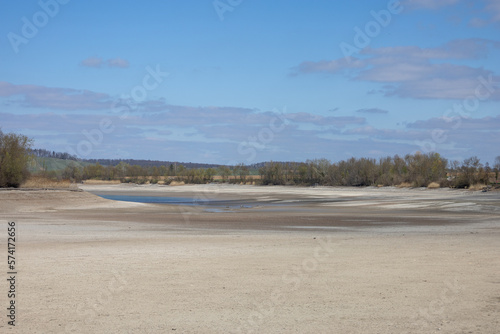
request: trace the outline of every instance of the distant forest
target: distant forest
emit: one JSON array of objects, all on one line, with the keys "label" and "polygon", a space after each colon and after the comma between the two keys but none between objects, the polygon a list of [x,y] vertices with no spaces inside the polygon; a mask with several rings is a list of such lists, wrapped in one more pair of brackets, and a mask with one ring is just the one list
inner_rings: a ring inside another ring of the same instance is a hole
[{"label": "distant forest", "polygon": [[[416,153],[403,156],[396,155],[377,159],[367,158],[353,158],[333,163],[326,159],[317,159],[304,162],[265,162],[249,165],[226,166],[222,165],[172,162],[167,161],[95,159],[80,160],[91,164],[86,166],[74,166],[70,164],[60,172],[52,172],[51,176],[79,182],[90,179],[109,180],[118,180],[122,182],[145,183],[159,183],[168,184],[173,181],[181,181],[187,183],[200,183],[219,182],[246,183],[250,182],[265,185],[316,185],[339,186],[389,186],[402,185],[416,187],[433,186],[461,188],[467,188],[473,185],[483,185],[498,184],[500,168],[500,156],[496,157],[493,167],[488,163],[482,164],[477,157],[471,157],[462,161],[450,161],[436,153]],[[70,160],[78,160],[67,153],[53,152],[41,149],[36,149],[31,152],[38,157],[46,157]]]},{"label": "distant forest", "polygon": [[53,158],[61,159],[66,160],[77,160],[79,159],[75,156],[71,155],[68,153],[64,153],[46,150],[47,149],[32,149],[28,152],[36,157]]},{"label": "distant forest", "polygon": [[185,166],[187,168],[216,168],[222,165],[217,164],[196,163],[188,162],[167,161],[151,160],[123,159],[80,159],[75,156],[66,153],[51,151],[44,149],[32,149],[31,152],[35,157],[46,158],[54,158],[58,159],[79,161],[94,164],[98,163],[104,166],[116,166],[122,162],[131,165],[135,165],[143,167],[158,167],[172,164],[173,165],[177,164]]}]

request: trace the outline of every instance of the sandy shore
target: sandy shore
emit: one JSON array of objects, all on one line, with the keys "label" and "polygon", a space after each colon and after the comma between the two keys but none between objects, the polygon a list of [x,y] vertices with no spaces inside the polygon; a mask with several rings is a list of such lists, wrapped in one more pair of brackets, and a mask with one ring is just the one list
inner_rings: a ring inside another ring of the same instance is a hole
[{"label": "sandy shore", "polygon": [[[16,221],[16,329],[9,329],[6,315],[8,284],[2,277],[0,301],[5,314],[0,324],[0,332],[33,333],[399,333],[498,333],[500,322],[500,194],[463,191],[383,188],[302,188],[235,186],[185,186],[81,185],[85,192],[63,191],[0,191],[0,220],[4,226],[0,246],[7,258],[7,221]],[[215,200],[223,202],[224,209],[210,212],[210,205],[183,206],[110,201],[91,194],[193,197],[202,205]],[[4,260],[3,276],[8,271]]]}]

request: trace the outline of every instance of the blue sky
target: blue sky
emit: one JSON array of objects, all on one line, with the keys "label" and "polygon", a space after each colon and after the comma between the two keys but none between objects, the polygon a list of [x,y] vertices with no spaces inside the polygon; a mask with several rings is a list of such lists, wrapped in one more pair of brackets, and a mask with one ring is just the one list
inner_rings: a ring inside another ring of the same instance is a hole
[{"label": "blue sky", "polygon": [[473,155],[491,163],[500,153],[500,3],[496,0],[472,1],[449,0],[361,1],[354,2],[289,0],[105,1],[50,0],[9,2],[0,0],[0,126],[3,132],[23,133],[34,139],[36,147],[69,152],[83,158],[148,159],[229,164],[268,161],[301,161],[322,157],[334,161],[353,157],[381,157],[389,155],[436,151],[450,159],[462,160]]}]

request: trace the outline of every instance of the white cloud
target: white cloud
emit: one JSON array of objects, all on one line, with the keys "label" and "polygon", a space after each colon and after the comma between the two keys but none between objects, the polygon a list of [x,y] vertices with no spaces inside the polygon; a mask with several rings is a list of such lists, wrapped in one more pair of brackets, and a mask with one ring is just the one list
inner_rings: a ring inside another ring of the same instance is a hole
[{"label": "white cloud", "polygon": [[433,10],[448,6],[457,4],[460,0],[404,0],[406,1],[402,1],[402,5],[413,9],[429,9]]},{"label": "white cloud", "polygon": [[94,92],[87,90],[79,90],[68,88],[58,88],[35,85],[17,85],[6,82],[0,82],[0,97],[16,97],[16,101],[10,102],[29,108],[46,108],[64,110],[100,110],[108,108],[111,104],[111,98],[108,94]]},{"label": "white cloud", "polygon": [[357,112],[361,113],[376,114],[387,114],[388,112],[387,110],[376,108],[367,108],[363,109],[360,109],[355,112]]},{"label": "white cloud", "polygon": [[101,68],[104,66],[106,66],[110,68],[128,68],[130,63],[126,60],[119,57],[114,58],[105,60],[103,58],[99,57],[90,57],[81,61],[80,64],[81,66],[95,68]]},{"label": "white cloud", "polygon": [[[361,54],[362,59],[356,59],[353,65],[342,58],[331,61],[305,62],[293,69],[297,73],[307,74],[315,72],[333,74],[346,73],[351,79],[385,84],[382,91],[385,95],[424,99],[463,99],[474,94],[480,82],[478,78],[487,78],[491,76],[495,82],[500,81],[500,77],[494,76],[493,72],[486,69],[457,64],[457,60],[468,59],[478,59],[487,57],[491,49],[500,47],[500,42],[482,39],[464,39],[449,42],[441,46],[433,48],[421,48],[414,46],[374,48],[365,48]],[[500,88],[496,87],[495,91],[488,98],[494,100],[500,100]]]},{"label": "white cloud", "polygon": [[84,59],[80,64],[85,67],[89,67],[98,68],[102,67],[104,63],[103,59],[99,57],[91,57]]},{"label": "white cloud", "polygon": [[497,0],[485,0],[487,4],[483,10],[483,17],[475,17],[470,20],[469,25],[473,27],[482,27],[486,26],[490,24],[496,24],[500,22],[500,2]]},{"label": "white cloud", "polygon": [[357,69],[364,68],[367,64],[367,63],[359,59],[353,57],[349,60],[346,58],[342,58],[330,61],[324,60],[316,62],[308,61],[300,64],[292,70],[292,75],[295,75],[303,73],[323,72],[328,73],[336,73],[348,69]]},{"label": "white cloud", "polygon": [[[466,4],[472,6],[479,6],[482,13],[485,18],[479,17],[472,17],[469,21],[469,25],[473,27],[482,27],[490,24],[494,24],[500,21],[500,1],[496,0],[484,0],[480,1],[472,1]],[[406,8],[413,10],[437,10],[442,8],[454,6],[464,2],[459,0],[406,0],[401,3]]]},{"label": "white cloud", "polygon": [[499,22],[500,20],[500,1],[496,0],[487,0],[488,4],[486,7],[486,9],[492,16],[492,21],[497,22]]},{"label": "white cloud", "polygon": [[108,67],[127,68],[129,67],[129,62],[126,60],[118,57],[116,58],[115,58],[107,60],[107,63]]},{"label": "white cloud", "polygon": [[[42,147],[47,143],[60,143],[54,149],[64,151],[69,147],[75,150],[79,142],[89,139],[82,133],[97,128],[104,116],[112,121],[113,131],[104,134],[100,143],[92,147],[91,157],[122,158],[140,158],[220,163],[226,163],[229,158],[237,162],[247,162],[249,155],[238,149],[241,143],[245,143],[244,148],[254,148],[256,154],[252,162],[271,160],[290,160],[290,156],[296,161],[325,157],[334,161],[348,158],[352,155],[377,158],[384,155],[405,154],[422,149],[420,142],[433,142],[433,130],[438,129],[443,130],[443,142],[436,143],[436,151],[448,157],[479,155],[487,159],[494,154],[498,155],[498,140],[500,133],[500,116],[494,117],[462,119],[458,127],[456,121],[451,122],[443,117],[416,121],[401,129],[389,129],[361,123],[357,127],[351,118],[347,123],[355,126],[343,129],[301,128],[302,124],[321,122],[325,117],[304,112],[293,118],[281,131],[277,131],[264,142],[258,140],[262,129],[268,129],[272,114],[234,108],[235,117],[226,119],[231,113],[229,107],[218,116],[217,108],[192,108],[190,117],[199,116],[210,123],[187,124],[181,112],[166,113],[162,119],[143,112],[122,120],[117,115],[105,116],[93,114],[79,114],[63,115],[51,113],[33,114],[0,113],[3,130],[7,132],[21,130],[24,134],[35,138],[35,146]],[[238,115],[260,120],[250,124],[239,121]],[[206,156],[206,152],[212,152],[211,159]],[[259,145],[255,146],[250,141],[255,141]]]}]

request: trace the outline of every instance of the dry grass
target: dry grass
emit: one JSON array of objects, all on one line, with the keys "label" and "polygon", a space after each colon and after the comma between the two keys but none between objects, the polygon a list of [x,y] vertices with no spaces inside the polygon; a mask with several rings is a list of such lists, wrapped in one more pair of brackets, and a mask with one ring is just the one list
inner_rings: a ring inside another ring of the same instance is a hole
[{"label": "dry grass", "polygon": [[427,187],[429,189],[435,189],[440,188],[440,184],[435,182],[431,182]]},{"label": "dry grass", "polygon": [[59,181],[40,176],[31,176],[26,182],[21,185],[21,188],[28,188],[41,189],[50,188],[65,189],[76,188],[76,186],[71,184],[70,180],[63,180]]},{"label": "dry grass", "polygon": [[173,181],[168,185],[173,186],[180,186],[185,185],[184,181],[179,182],[177,181]]},{"label": "dry grass", "polygon": [[407,182],[404,182],[396,186],[399,188],[411,188],[412,186],[412,184]]},{"label": "dry grass", "polygon": [[478,191],[481,190],[487,186],[483,184],[474,184],[469,187],[469,191],[470,190]]},{"label": "dry grass", "polygon": [[87,180],[83,181],[84,184],[95,185],[102,185],[115,184],[119,184],[121,183],[120,180]]},{"label": "dry grass", "polygon": [[[247,175],[246,178],[248,180],[259,180],[261,179],[260,175]],[[239,179],[241,178],[238,176],[230,175],[228,178],[228,180],[232,180]],[[215,180],[222,180],[222,176],[218,175],[216,175],[212,178]]]}]

